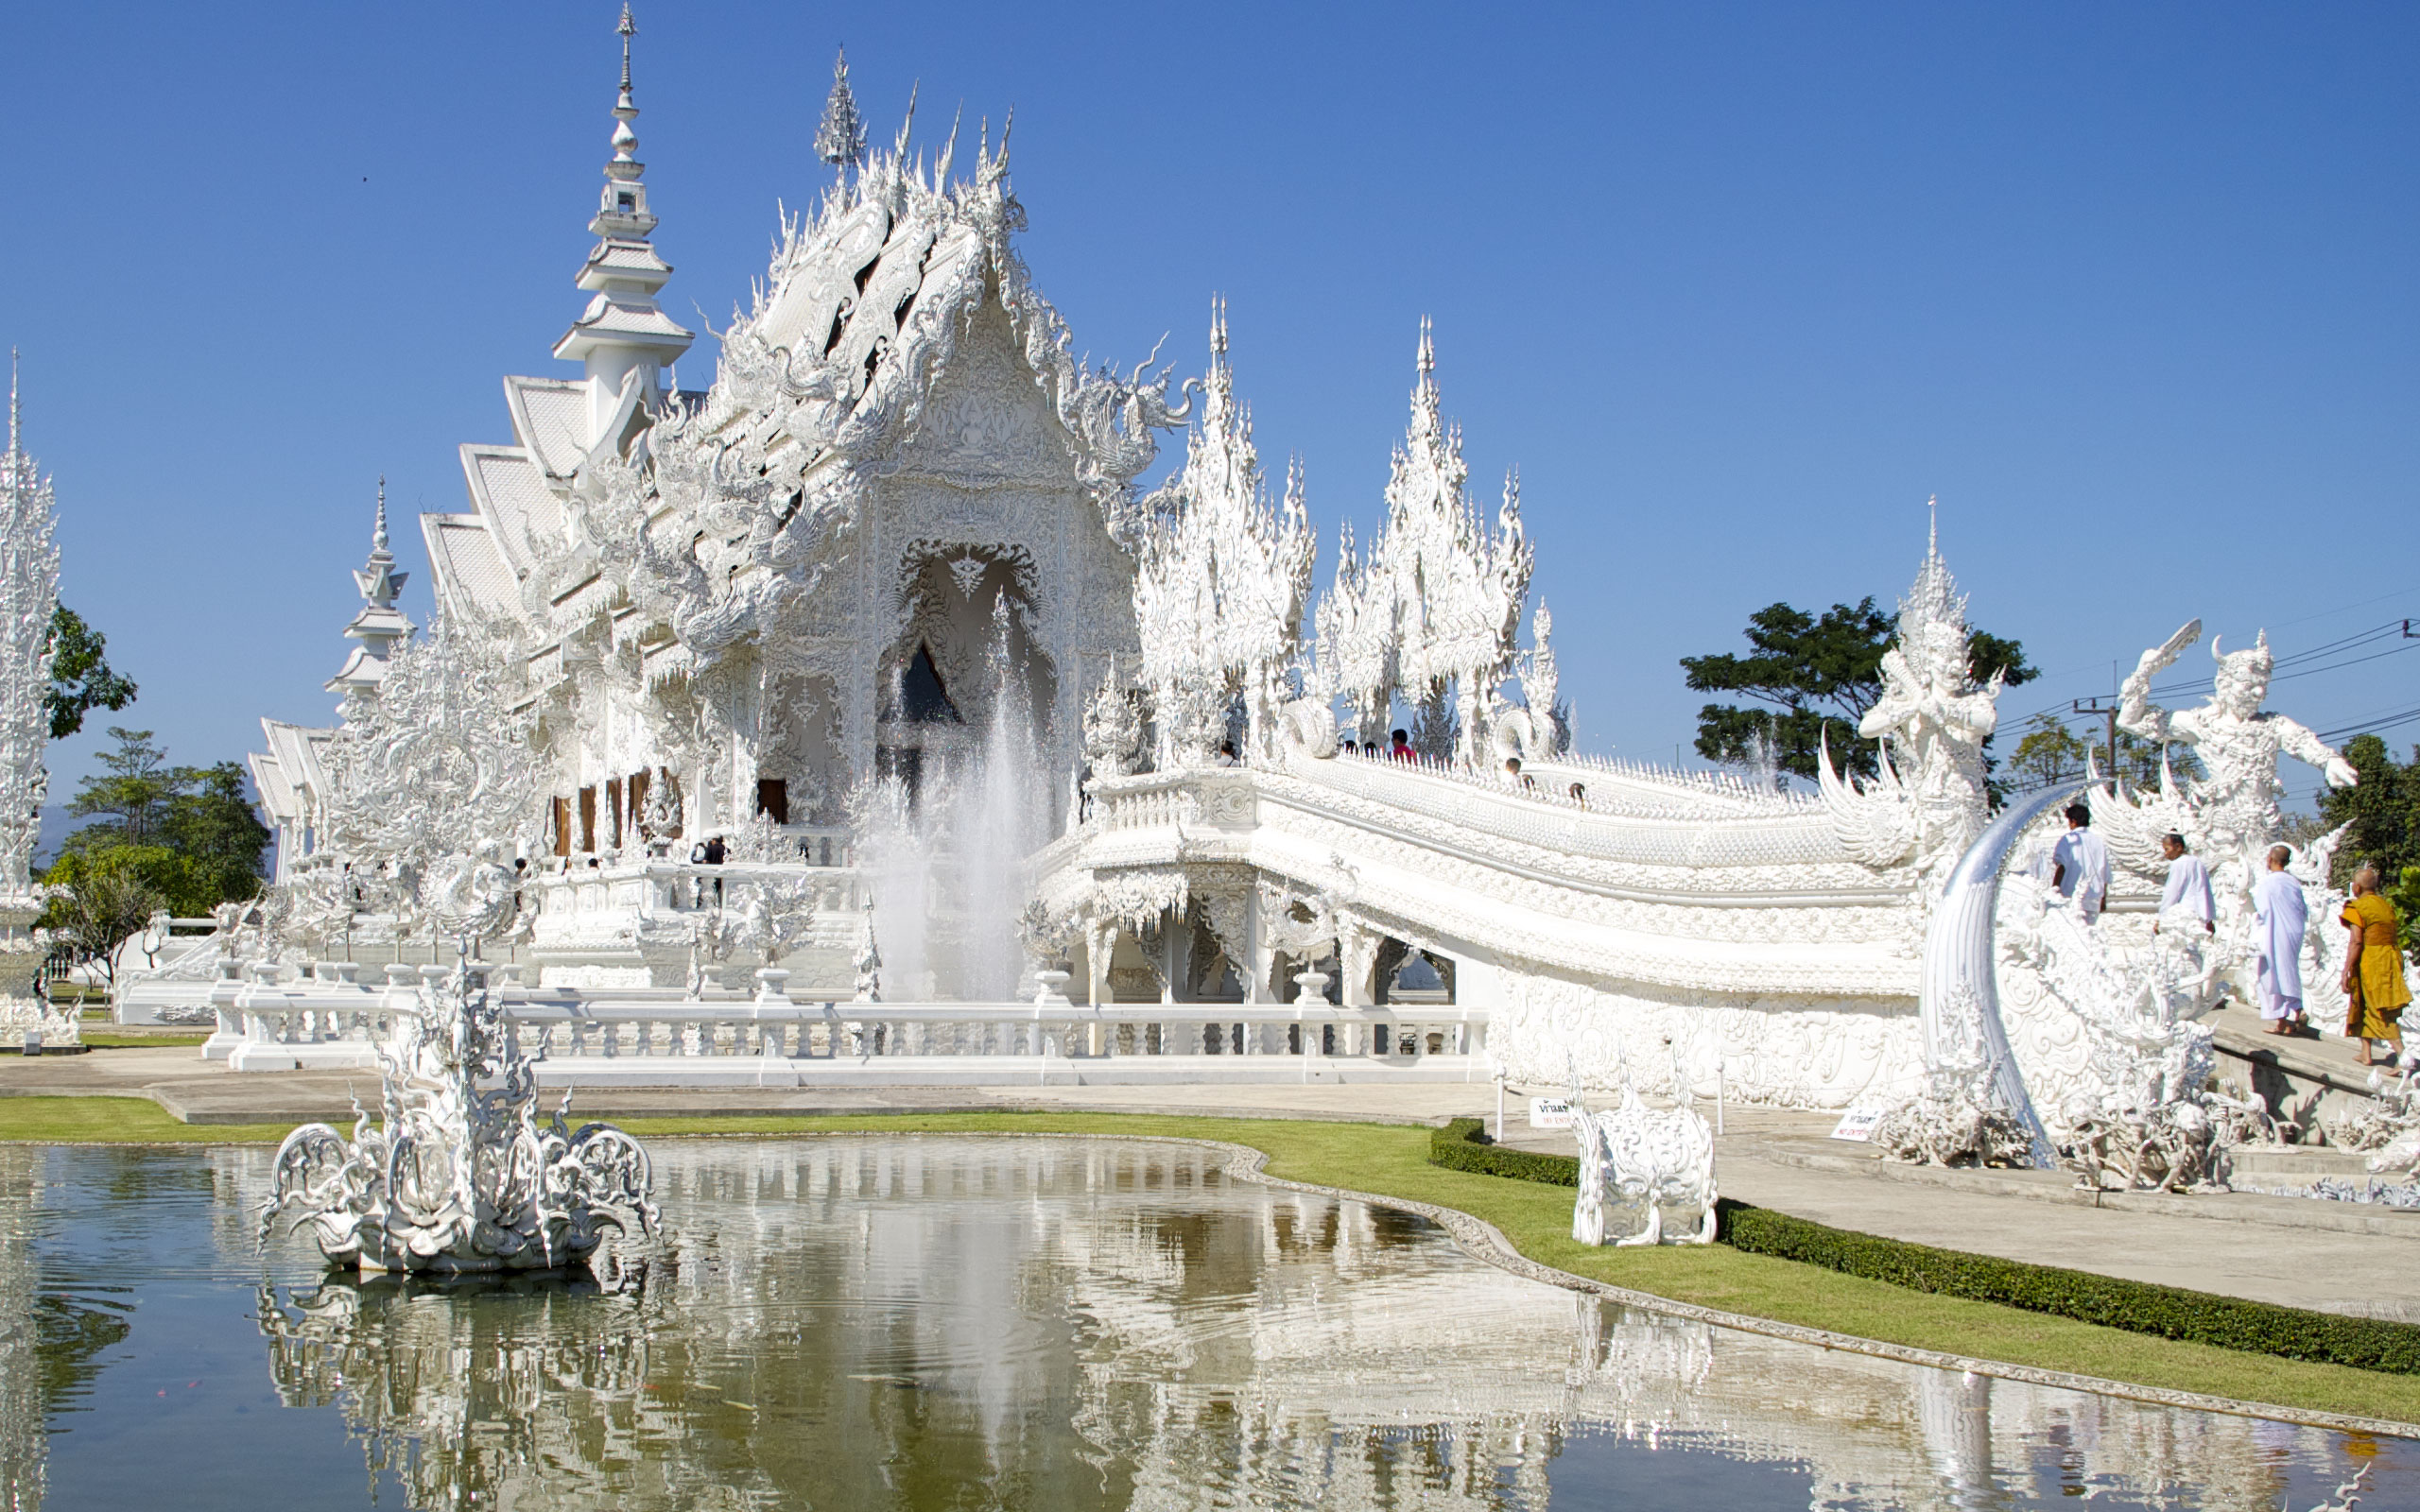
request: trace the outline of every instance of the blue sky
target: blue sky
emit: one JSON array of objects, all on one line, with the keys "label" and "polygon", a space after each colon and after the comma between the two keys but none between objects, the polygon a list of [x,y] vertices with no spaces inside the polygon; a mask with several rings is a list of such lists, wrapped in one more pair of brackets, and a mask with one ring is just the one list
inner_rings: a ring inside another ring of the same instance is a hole
[{"label": "blue sky", "polygon": [[[1485,499],[1516,463],[1583,747],[1668,760],[1694,729],[1677,657],[1732,646],[1753,608],[1896,596],[1917,565],[1928,493],[1978,625],[2020,639],[2048,677],[2004,700],[2004,719],[2110,690],[2111,668],[2197,614],[2233,644],[2265,625],[2287,655],[2420,612],[2411,562],[2420,10],[2360,5],[1434,7],[640,7],[637,122],[676,313],[721,323],[765,265],[779,199],[803,203],[825,178],[809,146],[839,41],[877,137],[921,78],[920,140],[1015,107],[1013,180],[1030,215],[1026,258],[1094,356],[1132,363],[1158,341],[1198,371],[1209,296],[1230,300],[1236,367],[1266,456],[1304,455],[1326,576],[1342,520],[1368,533],[1403,421],[1418,318],[1435,317],[1443,387]],[[68,600],[108,633],[113,662],[145,688],[127,714],[187,762],[239,756],[262,715],[324,721],[378,474],[400,512],[463,508],[457,443],[507,438],[498,375],[557,370],[546,352],[575,312],[617,65],[614,4],[373,7],[28,6],[5,6],[0,341],[24,348],[28,445],[59,480]],[[2282,684],[2275,705],[2324,730],[2420,704],[2420,655],[2397,655]],[[429,606],[417,533],[398,531],[415,618]],[[55,752],[58,792],[90,765],[91,734]]]}]

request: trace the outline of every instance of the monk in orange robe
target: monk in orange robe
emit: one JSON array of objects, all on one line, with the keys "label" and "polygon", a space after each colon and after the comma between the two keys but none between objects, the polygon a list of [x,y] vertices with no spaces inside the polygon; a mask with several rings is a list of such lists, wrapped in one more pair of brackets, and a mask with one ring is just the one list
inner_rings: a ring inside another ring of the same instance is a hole
[{"label": "monk in orange robe", "polygon": [[2342,985],[2348,995],[2347,1036],[2360,1038],[2358,1064],[2370,1065],[2373,1043],[2390,1045],[2398,1055],[2402,1046],[2398,1019],[2411,1000],[2398,937],[2399,919],[2394,906],[2379,893],[2381,878],[2377,867],[2364,864],[2352,880],[2352,895],[2340,919],[2351,931]]}]

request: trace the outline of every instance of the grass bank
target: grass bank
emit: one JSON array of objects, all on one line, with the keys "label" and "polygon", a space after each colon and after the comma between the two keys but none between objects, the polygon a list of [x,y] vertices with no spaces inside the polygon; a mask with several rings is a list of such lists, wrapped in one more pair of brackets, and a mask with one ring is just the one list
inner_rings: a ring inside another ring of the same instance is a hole
[{"label": "grass bank", "polygon": [[[1426,1126],[1089,1113],[985,1113],[831,1117],[713,1117],[620,1120],[633,1134],[744,1136],[831,1132],[1055,1133],[1151,1135],[1221,1140],[1261,1149],[1273,1176],[1456,1208],[1495,1224],[1527,1257],[1573,1274],[1685,1302],[1903,1345],[2140,1383],[2324,1411],[2420,1422],[2420,1380],[2162,1339],[1994,1304],[1928,1294],[1727,1246],[1615,1249],[1581,1246],[1570,1238],[1570,1189],[1441,1168],[1428,1162],[1431,1130]],[[0,1098],[0,1140],[208,1143],[275,1141],[285,1126],[195,1126],[179,1124],[148,1102],[128,1098]]]}]

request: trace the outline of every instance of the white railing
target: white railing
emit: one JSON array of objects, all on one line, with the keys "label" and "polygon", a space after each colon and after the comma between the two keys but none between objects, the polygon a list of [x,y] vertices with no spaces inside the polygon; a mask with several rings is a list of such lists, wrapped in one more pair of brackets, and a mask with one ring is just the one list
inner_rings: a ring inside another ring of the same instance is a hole
[{"label": "white railing", "polygon": [[[541,1083],[559,1086],[1073,1085],[1128,1083],[1478,1080],[1487,1078],[1486,1011],[1444,1004],[1341,1008],[1318,1000],[1289,1004],[1163,1004],[795,1002],[786,995],[786,971],[763,970],[755,996],[589,995],[503,987],[508,1034],[538,1060]],[[254,965],[248,979],[231,960],[211,991],[219,1027],[203,1052],[239,1071],[372,1067],[374,1040],[418,1010],[417,978],[437,967],[387,967],[383,981],[364,981],[349,963],[327,963],[298,981],[278,981],[275,967]]]}]

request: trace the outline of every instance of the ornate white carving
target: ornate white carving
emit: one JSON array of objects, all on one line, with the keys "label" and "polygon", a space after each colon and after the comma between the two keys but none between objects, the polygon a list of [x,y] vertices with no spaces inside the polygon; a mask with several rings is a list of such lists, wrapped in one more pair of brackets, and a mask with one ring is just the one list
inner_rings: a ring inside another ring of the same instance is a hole
[{"label": "ornate white carving", "polygon": [[322,756],[329,786],[324,836],[312,867],[283,887],[287,937],[323,942],[351,919],[354,887],[381,890],[383,901],[452,935],[491,933],[501,921],[467,927],[510,902],[511,877],[503,858],[535,837],[537,762],[530,747],[531,717],[522,711],[514,639],[500,627],[462,624],[443,614],[422,640],[397,647],[374,694],[356,688],[346,695],[345,718]]},{"label": "ornate white carving", "polygon": [[1475,766],[1487,747],[1488,701],[1514,660],[1517,618],[1528,590],[1535,555],[1521,524],[1517,476],[1508,478],[1495,527],[1486,528],[1468,494],[1460,432],[1443,419],[1430,328],[1423,319],[1408,438],[1396,448],[1386,491],[1387,524],[1365,556],[1357,553],[1349,532],[1342,540],[1337,575],[1317,616],[1321,675],[1350,705],[1362,740],[1377,739],[1393,697],[1427,710],[1432,743],[1452,730],[1452,746],[1425,751]]},{"label": "ornate white carving", "polygon": [[2323,1122],[2328,1146],[2369,1154],[2367,1168],[2374,1173],[2394,1172],[2420,1176],[2420,1079],[2415,1079],[2415,1069],[2408,1066],[2391,1079],[2374,1068],[2369,1078],[2370,1100]]},{"label": "ornate white carving", "polygon": [[1929,1072],[1924,1089],[1913,1098],[1891,1107],[1876,1124],[1869,1138],[1875,1149],[1902,1161],[1947,1166],[2025,1167],[2031,1163],[2032,1143],[2030,1129],[2000,1104],[1994,1091],[1991,1068],[1977,1057],[1962,1065],[1945,1065]]},{"label": "ornate white carving", "polygon": [[2174,713],[2150,702],[2151,681],[2202,635],[2199,619],[2186,625],[2163,645],[2145,651],[2122,687],[2118,727],[2149,742],[2191,744],[2208,772],[2181,795],[2170,782],[2163,817],[2176,817],[2179,799],[2185,833],[2210,868],[2214,888],[2229,909],[2248,909],[2250,890],[2262,867],[2261,856],[2281,833],[2284,788],[2276,768],[2281,754],[2319,767],[2331,786],[2351,786],[2357,779],[2350,765],[2308,729],[2283,714],[2262,712],[2274,658],[2262,635],[2252,649],[2223,655],[2214,641],[2214,694],[2202,707]]},{"label": "ornate white carving", "polygon": [[610,1273],[620,1263],[609,1237],[635,1245],[656,1237],[648,1157],[635,1140],[606,1124],[568,1129],[559,1109],[543,1128],[535,1120],[536,1082],[531,1061],[510,1043],[484,966],[465,960],[449,971],[424,969],[416,1013],[397,1014],[391,1038],[376,1042],[382,1087],[380,1116],[360,1119],[350,1142],[324,1124],[306,1124],[287,1136],[276,1157],[276,1191],[261,1210],[263,1240],[282,1222],[290,1229],[308,1227],[323,1254],[336,1264],[372,1270],[455,1272],[561,1269],[582,1264]]},{"label": "ornate white carving", "polygon": [[1219,747],[1232,701],[1242,699],[1251,747],[1264,755],[1275,749],[1282,674],[1295,657],[1316,546],[1306,518],[1300,465],[1288,468],[1282,503],[1270,502],[1248,417],[1235,398],[1223,305],[1215,305],[1210,335],[1211,362],[1201,388],[1201,404],[1182,472],[1145,502],[1151,518],[1143,537],[1132,602],[1143,650],[1139,676],[1152,694],[1158,728],[1158,762],[1164,768],[1201,763]]},{"label": "ornate white carving", "polygon": [[53,486],[22,447],[15,377],[12,368],[8,451],[0,455],[0,908],[40,907],[29,875],[48,782],[43,757],[49,731],[48,696],[53,651],[52,629],[60,571]]},{"label": "ornate white carving", "polygon": [[43,758],[49,732],[48,695],[53,656],[52,629],[60,572],[53,487],[22,446],[19,401],[12,352],[8,448],[0,456],[0,1035],[15,1040],[29,1031],[39,1033],[47,1046],[73,1045],[81,1041],[76,1015],[54,1009],[40,995],[33,976],[41,960],[32,926],[44,902],[30,875],[48,781]]},{"label": "ornate white carving", "polygon": [[[1594,1246],[1638,1246],[1669,1243],[1702,1245],[1713,1243],[1718,1219],[1713,1131],[1682,1092],[1680,1105],[1669,1109],[1650,1109],[1625,1075],[1618,1108],[1603,1114],[1590,1110],[1577,1085],[1572,1094],[1573,1131],[1580,1149],[1579,1191],[1574,1209],[1573,1235],[1581,1243]],[[1685,1089],[1686,1080],[1675,1061],[1673,1083]],[[1668,1208],[1684,1227],[1668,1230]],[[1625,1225],[1612,1221],[1616,1211],[1634,1220]]]},{"label": "ornate white carving", "polygon": [[1821,791],[1844,850],[1877,869],[1909,864],[1922,878],[1921,898],[1938,897],[1950,869],[1982,831],[1989,812],[1980,747],[1996,727],[1999,675],[1979,688],[1970,679],[1965,603],[1938,549],[1937,520],[1924,562],[1900,606],[1897,636],[1882,660],[1882,693],[1858,725],[1860,735],[1883,743],[1879,775],[1874,782],[1852,785],[1835,773],[1827,748],[1822,756]]}]

